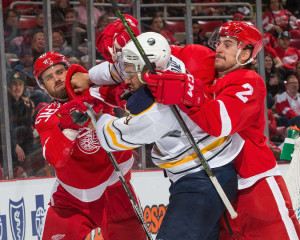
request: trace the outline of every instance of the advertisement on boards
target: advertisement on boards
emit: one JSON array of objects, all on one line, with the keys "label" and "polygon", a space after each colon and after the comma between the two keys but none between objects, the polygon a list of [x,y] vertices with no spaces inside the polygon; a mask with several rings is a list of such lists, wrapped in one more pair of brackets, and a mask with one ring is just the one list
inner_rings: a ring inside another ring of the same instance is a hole
[{"label": "advertisement on boards", "polygon": [[[40,178],[38,179],[14,180],[0,182],[0,240],[41,240],[43,218],[46,212],[55,178]],[[155,236],[159,228],[167,207],[169,194],[168,189],[170,184],[167,178],[164,178],[163,172],[159,170],[153,171],[143,171],[133,172],[132,177],[132,181],[136,192],[140,199],[143,211],[145,221],[151,233]],[[103,239],[101,233],[101,229],[94,229],[86,238],[86,240],[98,240]]]}]

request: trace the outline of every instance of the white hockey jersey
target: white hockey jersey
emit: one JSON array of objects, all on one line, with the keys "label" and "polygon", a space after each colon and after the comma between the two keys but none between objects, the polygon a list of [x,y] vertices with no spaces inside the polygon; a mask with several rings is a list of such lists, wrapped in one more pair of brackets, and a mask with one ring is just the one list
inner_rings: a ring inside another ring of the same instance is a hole
[{"label": "white hockey jersey", "polygon": [[[169,106],[156,103],[149,89],[145,85],[134,93],[127,101],[126,109],[130,116],[119,119],[111,115],[105,114],[97,121],[97,135],[103,148],[107,151],[116,151],[136,148],[144,144],[155,143],[152,152],[152,161],[159,167],[165,169],[169,178],[174,182],[183,176],[203,169],[201,163]],[[198,126],[183,112],[179,111],[211,168],[219,167],[225,165],[233,160],[238,154],[242,148],[244,142],[239,135],[216,137],[207,134]],[[97,84],[106,85],[113,80],[103,77],[111,75],[111,68],[107,68],[105,72],[100,75],[93,75],[91,80]],[[168,70],[180,72],[184,72],[185,68],[183,62],[172,56],[172,62]],[[89,90],[93,96],[98,97],[99,87],[94,87]],[[101,72],[105,70],[102,65]],[[95,69],[91,69],[93,73]]]}]

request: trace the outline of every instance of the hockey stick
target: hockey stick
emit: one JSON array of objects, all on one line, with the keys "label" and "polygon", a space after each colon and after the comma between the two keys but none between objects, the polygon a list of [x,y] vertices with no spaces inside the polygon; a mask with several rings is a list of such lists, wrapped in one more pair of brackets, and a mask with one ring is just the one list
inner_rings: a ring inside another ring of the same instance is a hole
[{"label": "hockey stick", "polygon": [[[187,126],[184,121],[178,110],[175,106],[170,106],[171,109],[188,139],[190,143],[198,157],[204,169],[208,175],[211,181],[223,202],[231,217],[233,219],[237,217],[237,215],[225,193],[219,182],[209,166],[207,161],[204,157],[199,148]],[[120,10],[115,0],[111,0],[112,5],[115,11],[122,22],[127,31],[138,50],[149,70],[151,74],[156,74],[156,72],[152,66],[148,58],[136,37],[130,26],[127,22],[124,16]]]},{"label": "hockey stick", "polygon": [[[116,160],[114,156],[111,152],[105,152],[107,153],[116,173],[128,197],[139,221],[149,240],[153,240],[152,236],[145,222],[144,223],[144,218],[142,213],[137,202],[134,197],[123,175]],[[67,93],[70,99],[73,99],[79,96],[74,93],[70,83],[71,79],[71,77],[66,77],[66,81],[65,84]],[[91,109],[88,109],[87,112],[88,115],[91,119],[91,121],[95,129],[96,123],[96,119]]]}]

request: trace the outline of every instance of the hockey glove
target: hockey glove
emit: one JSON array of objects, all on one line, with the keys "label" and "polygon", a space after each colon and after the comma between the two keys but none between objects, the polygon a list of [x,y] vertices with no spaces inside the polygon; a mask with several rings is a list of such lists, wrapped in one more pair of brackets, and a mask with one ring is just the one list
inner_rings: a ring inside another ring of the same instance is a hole
[{"label": "hockey glove", "polygon": [[[128,33],[120,19],[119,19],[114,22],[108,25],[98,37],[96,41],[97,50],[101,53],[104,58],[111,63],[114,63],[117,59],[116,53],[130,40],[130,37]],[[126,15],[124,15],[128,23],[132,29],[135,35],[137,36],[139,35],[138,22],[134,17],[124,14]]]},{"label": "hockey glove", "polygon": [[[88,71],[80,65],[74,64],[72,64],[68,69],[66,76],[66,80],[65,83],[67,92],[70,99],[73,99],[79,96],[76,96],[77,93],[80,96],[86,96],[85,92],[89,90],[86,90],[93,84],[89,78]],[[74,75],[78,73],[80,74],[78,75]]]},{"label": "hockey glove", "polygon": [[147,73],[143,75],[144,78],[147,83],[147,86],[150,90],[158,103],[161,103],[167,105],[174,105],[183,104],[190,107],[194,106],[198,107],[202,105],[204,101],[204,96],[200,82],[196,84],[193,76],[189,74],[179,73],[175,73],[169,70],[164,72],[162,71],[157,71],[157,74],[153,74]]},{"label": "hockey glove", "polygon": [[80,128],[87,127],[91,120],[87,114],[87,107],[84,103],[80,98],[77,98],[61,106],[59,110],[57,111],[57,115],[60,119],[60,121],[59,126],[62,130],[67,129],[79,130]]}]

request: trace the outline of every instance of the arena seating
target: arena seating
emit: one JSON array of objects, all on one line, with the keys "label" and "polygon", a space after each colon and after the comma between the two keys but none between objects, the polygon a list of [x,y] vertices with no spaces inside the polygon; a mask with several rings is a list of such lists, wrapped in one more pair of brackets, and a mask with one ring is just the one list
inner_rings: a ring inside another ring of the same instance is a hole
[{"label": "arena seating", "polygon": [[[198,21],[200,29],[202,29],[201,34],[201,35],[205,35],[206,32],[213,32],[217,27],[221,26],[222,22],[221,20],[216,20],[214,21]],[[165,23],[166,29],[173,33],[180,32],[180,33],[185,32],[185,22],[183,21],[166,21]]]},{"label": "arena seating", "polygon": [[36,18],[29,18],[21,17],[19,23],[18,22],[18,27],[21,29],[28,29],[33,27],[36,26]]},{"label": "arena seating", "polygon": [[204,35],[208,32],[213,32],[214,30],[222,25],[222,21],[220,20],[216,20],[214,21],[198,21],[199,26],[202,30],[200,34],[203,35]]},{"label": "arena seating", "polygon": [[185,32],[185,22],[183,21],[166,21],[165,24],[166,29],[171,32],[173,33],[178,32]]},{"label": "arena seating", "polygon": [[300,51],[300,38],[296,39],[291,39],[290,46],[290,47],[294,47],[299,49]]}]

